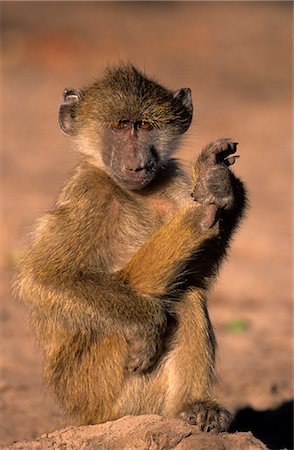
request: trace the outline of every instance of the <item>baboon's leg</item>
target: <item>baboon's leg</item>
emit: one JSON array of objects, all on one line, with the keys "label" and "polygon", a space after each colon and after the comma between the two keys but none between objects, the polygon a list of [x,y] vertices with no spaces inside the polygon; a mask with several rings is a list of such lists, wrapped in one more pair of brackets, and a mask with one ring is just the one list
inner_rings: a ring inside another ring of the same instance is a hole
[{"label": "baboon's leg", "polygon": [[231,420],[230,413],[224,408],[218,405],[211,397],[211,386],[214,376],[215,342],[214,335],[207,312],[204,298],[201,292],[194,291],[184,295],[181,302],[176,306],[179,320],[178,327],[170,348],[159,363],[149,374],[138,376],[130,374],[125,381],[123,389],[114,408],[116,416],[128,414],[147,414],[154,413],[169,417],[177,417],[197,426],[202,431],[223,431],[227,429]]},{"label": "baboon's leg", "polygon": [[63,340],[63,343],[53,350],[51,354],[48,352],[45,359],[45,376],[47,383],[51,386],[57,397],[68,414],[79,417],[80,423],[86,424],[97,423],[116,419],[112,409],[123,388],[125,376],[124,365],[127,353],[127,349],[125,341],[115,334],[102,337],[96,337],[80,333]]},{"label": "baboon's leg", "polygon": [[204,295],[199,289],[185,294],[177,307],[177,315],[179,319],[178,329],[175,336],[175,346],[169,358],[167,367],[168,373],[168,392],[163,415],[179,417],[199,427],[201,431],[222,431],[228,428],[231,419],[230,413],[212,400],[211,393],[211,386],[214,379],[214,368],[216,343],[213,331],[208,315]]}]

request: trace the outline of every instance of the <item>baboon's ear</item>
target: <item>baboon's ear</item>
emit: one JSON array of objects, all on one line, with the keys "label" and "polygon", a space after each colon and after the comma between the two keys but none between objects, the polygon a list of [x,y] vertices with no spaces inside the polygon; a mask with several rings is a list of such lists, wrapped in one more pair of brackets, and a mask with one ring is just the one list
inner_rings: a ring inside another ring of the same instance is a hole
[{"label": "baboon's ear", "polygon": [[74,119],[78,102],[83,98],[83,93],[80,89],[66,88],[63,92],[63,97],[62,102],[60,106],[59,113],[59,124],[63,132],[69,135],[74,135]]},{"label": "baboon's ear", "polygon": [[190,114],[192,115],[193,111],[192,96],[191,89],[189,88],[182,88],[174,92],[174,99],[175,99],[181,102]]},{"label": "baboon's ear", "polygon": [[192,120],[193,112],[192,96],[190,88],[183,88],[174,92],[173,97],[177,104],[180,109],[180,114],[181,118],[177,121],[180,129],[180,133],[185,133],[189,128]]}]

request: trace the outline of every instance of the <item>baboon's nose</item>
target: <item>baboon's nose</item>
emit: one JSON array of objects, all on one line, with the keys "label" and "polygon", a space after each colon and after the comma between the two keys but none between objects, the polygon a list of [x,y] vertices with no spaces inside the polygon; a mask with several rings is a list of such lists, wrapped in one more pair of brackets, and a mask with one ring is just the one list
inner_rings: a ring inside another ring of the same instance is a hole
[{"label": "baboon's nose", "polygon": [[124,170],[127,171],[138,172],[144,169],[144,165],[141,160],[141,159],[134,155],[135,156],[131,156],[127,157],[124,166]]}]

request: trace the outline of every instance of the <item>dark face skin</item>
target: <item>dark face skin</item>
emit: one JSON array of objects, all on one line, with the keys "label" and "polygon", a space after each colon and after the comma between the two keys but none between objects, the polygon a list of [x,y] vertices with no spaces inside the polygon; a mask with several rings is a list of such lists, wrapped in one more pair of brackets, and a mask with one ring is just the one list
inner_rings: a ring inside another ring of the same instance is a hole
[{"label": "dark face skin", "polygon": [[140,190],[147,186],[152,180],[158,171],[159,163],[159,158],[158,153],[154,144],[158,130],[154,129],[148,122],[141,121],[133,123],[127,120],[122,120],[114,127],[104,129],[103,138],[104,143],[102,157],[104,163],[110,172],[110,175],[124,188],[134,190]]}]

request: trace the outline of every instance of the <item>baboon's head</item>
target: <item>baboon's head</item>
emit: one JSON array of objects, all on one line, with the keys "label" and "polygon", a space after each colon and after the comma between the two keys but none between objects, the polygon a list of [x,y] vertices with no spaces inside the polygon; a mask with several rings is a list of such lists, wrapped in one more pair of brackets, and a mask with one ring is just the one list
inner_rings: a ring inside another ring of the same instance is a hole
[{"label": "baboon's head", "polygon": [[107,69],[102,78],[83,90],[73,89],[64,89],[63,99],[59,112],[59,121],[61,128],[65,133],[75,136],[80,151],[89,155],[96,164],[103,168],[118,184],[127,189],[140,190],[149,184],[164,165],[177,146],[181,135],[186,132],[191,123],[193,108],[190,88],[183,88],[174,92],[167,89],[147,77],[130,64],[126,64],[113,68]]}]

